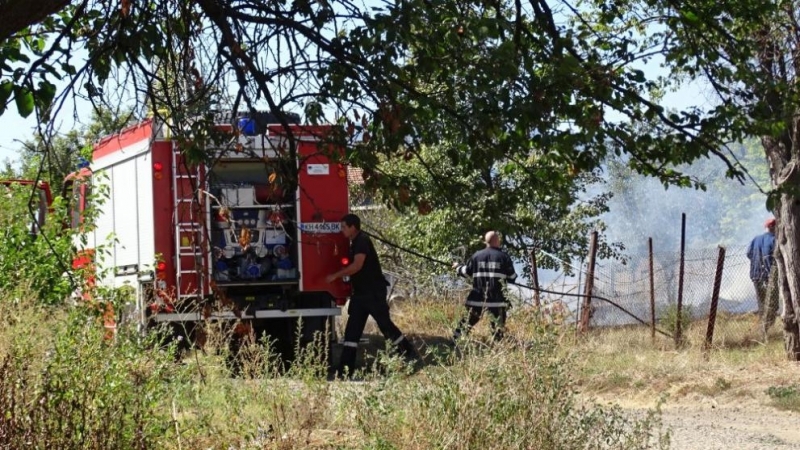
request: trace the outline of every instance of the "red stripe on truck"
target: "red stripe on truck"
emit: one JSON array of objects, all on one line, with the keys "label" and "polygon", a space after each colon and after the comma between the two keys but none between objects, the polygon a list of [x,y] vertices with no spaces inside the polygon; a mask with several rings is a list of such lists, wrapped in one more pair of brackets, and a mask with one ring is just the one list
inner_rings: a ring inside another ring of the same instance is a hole
[{"label": "red stripe on truck", "polygon": [[153,133],[153,120],[149,119],[138,124],[124,129],[119,133],[102,139],[95,146],[93,156],[94,160],[110,155],[134,144],[151,138]]}]

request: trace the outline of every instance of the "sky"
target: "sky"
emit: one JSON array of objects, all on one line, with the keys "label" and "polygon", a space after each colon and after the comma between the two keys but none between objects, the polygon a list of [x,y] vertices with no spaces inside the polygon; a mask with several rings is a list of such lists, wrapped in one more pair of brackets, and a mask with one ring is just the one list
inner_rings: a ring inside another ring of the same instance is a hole
[{"label": "sky", "polygon": [[[0,163],[9,160],[16,162],[19,158],[19,152],[23,142],[33,139],[38,123],[35,112],[26,118],[21,117],[12,101],[6,112],[0,115]],[[60,114],[56,118],[56,129],[61,133],[65,133],[71,130],[76,124],[75,115],[79,121],[88,121],[91,117],[92,108],[88,101],[81,101],[75,102],[70,98],[65,103]],[[60,94],[66,86],[66,80],[62,82],[54,81]]]},{"label": "sky", "polygon": [[22,118],[16,111],[12,105],[0,118],[0,161],[10,160],[14,161],[18,159],[18,153],[21,146],[20,141],[24,141],[29,139],[33,136],[34,128],[37,123],[36,118],[32,115],[27,118]]}]

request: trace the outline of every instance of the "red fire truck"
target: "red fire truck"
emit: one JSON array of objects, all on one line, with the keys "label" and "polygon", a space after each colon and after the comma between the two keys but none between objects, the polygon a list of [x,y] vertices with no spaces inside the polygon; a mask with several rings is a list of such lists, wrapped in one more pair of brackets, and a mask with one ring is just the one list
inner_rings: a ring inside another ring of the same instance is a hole
[{"label": "red fire truck", "polygon": [[[333,161],[332,152],[342,152],[326,140],[333,126],[281,126],[273,114],[261,113],[245,116],[219,118],[216,129],[230,133],[230,140],[217,148],[204,149],[212,163],[190,165],[166,124],[151,118],[95,143],[92,163],[70,178],[74,212],[73,225],[80,225],[91,192],[107,192],[93,226],[85,231],[89,250],[107,247],[103,258],[95,254],[99,285],[134,288],[137,300],[127,311],[143,328],[166,322],[192,341],[196,325],[204,321],[225,321],[241,334],[275,339],[283,352],[291,352],[296,341],[310,342],[317,331],[331,330],[349,293],[349,286],[341,281],[328,285],[324,277],[347,264],[348,242],[340,233],[339,221],[348,210],[347,168]],[[297,158],[289,163],[297,176],[286,176],[287,152],[293,142]],[[286,115],[296,124],[299,118]]]}]

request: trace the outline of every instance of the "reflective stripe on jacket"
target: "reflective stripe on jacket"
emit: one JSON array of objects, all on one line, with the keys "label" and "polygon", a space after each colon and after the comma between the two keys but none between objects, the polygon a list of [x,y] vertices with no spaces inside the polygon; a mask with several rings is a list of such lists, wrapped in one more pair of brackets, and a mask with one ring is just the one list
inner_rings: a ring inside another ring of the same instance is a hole
[{"label": "reflective stripe on jacket", "polygon": [[514,282],[517,276],[511,258],[500,249],[489,247],[475,253],[464,265],[460,265],[456,268],[458,275],[466,278],[471,277],[473,286],[466,300],[466,305],[478,307],[504,307],[509,306],[503,294],[503,280]]}]

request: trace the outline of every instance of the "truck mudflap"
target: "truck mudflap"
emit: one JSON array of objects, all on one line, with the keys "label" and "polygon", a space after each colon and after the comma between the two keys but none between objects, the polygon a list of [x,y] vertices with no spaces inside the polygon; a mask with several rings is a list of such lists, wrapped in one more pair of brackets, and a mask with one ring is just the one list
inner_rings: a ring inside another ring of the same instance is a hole
[{"label": "truck mudflap", "polygon": [[226,320],[284,318],[303,317],[322,317],[341,316],[341,308],[308,308],[306,309],[291,309],[283,311],[279,310],[265,310],[257,311],[253,314],[241,314],[237,315],[230,311],[212,313],[207,316],[199,312],[189,313],[159,313],[150,318],[156,322],[187,322],[205,320]]}]

